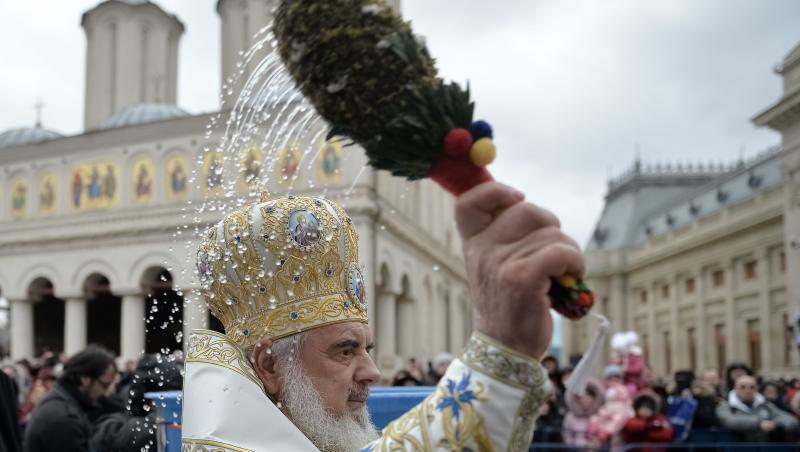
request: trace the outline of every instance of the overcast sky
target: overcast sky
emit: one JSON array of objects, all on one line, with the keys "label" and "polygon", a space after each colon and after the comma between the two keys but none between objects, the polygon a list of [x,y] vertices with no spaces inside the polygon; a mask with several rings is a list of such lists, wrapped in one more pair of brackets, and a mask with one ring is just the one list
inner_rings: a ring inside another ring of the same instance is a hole
[{"label": "overcast sky", "polygon": [[[633,163],[637,142],[644,162],[716,162],[750,156],[780,142],[778,133],[754,128],[749,119],[779,99],[782,81],[772,70],[800,39],[800,0],[539,1],[529,0],[403,0],[403,11],[425,37],[444,77],[471,83],[478,115],[494,124],[500,155],[491,170],[499,180],[518,186],[533,200],[557,212],[566,231],[585,244],[601,210],[609,174],[619,174]],[[85,39],[79,22],[82,13],[97,4],[98,0],[0,0],[0,130],[34,124],[36,98],[44,99],[44,125],[68,135],[82,132],[85,59]],[[219,23],[212,0],[158,0],[158,4],[181,19],[187,28],[180,47],[178,104],[194,114],[214,110],[219,89]]]}]

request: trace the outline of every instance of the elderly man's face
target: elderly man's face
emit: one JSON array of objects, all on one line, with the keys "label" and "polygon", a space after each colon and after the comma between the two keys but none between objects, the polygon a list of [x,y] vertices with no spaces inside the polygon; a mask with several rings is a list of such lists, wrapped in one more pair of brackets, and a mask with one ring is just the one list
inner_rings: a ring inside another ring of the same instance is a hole
[{"label": "elderly man's face", "polygon": [[738,378],[735,383],[735,390],[738,397],[741,401],[748,403],[753,401],[755,397],[756,391],[756,380],[752,377],[745,375]]},{"label": "elderly man's face", "polygon": [[325,326],[307,332],[303,342],[300,358],[302,366],[313,383],[326,407],[335,416],[341,416],[349,412],[356,412],[364,408],[369,391],[369,387],[379,382],[381,375],[369,353],[373,347],[372,334],[367,324],[352,322]]}]

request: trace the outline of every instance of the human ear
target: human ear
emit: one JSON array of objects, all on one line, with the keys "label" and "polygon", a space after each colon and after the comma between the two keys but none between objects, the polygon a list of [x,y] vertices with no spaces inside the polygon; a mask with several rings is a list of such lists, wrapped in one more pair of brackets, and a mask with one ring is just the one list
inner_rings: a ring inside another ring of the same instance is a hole
[{"label": "human ear", "polygon": [[272,351],[273,342],[269,339],[263,336],[255,345],[250,358],[251,363],[255,371],[263,385],[268,395],[275,397],[279,394],[281,388],[279,376],[276,371],[275,360]]}]

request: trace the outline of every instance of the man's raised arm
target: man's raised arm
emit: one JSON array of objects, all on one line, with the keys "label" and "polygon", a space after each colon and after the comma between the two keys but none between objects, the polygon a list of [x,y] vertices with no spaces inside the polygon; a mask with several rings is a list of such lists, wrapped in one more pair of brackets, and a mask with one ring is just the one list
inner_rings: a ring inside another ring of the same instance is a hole
[{"label": "man's raised arm", "polygon": [[561,232],[557,218],[549,211],[523,201],[524,195],[510,187],[489,181],[459,196],[456,208],[456,218],[463,245],[464,258],[473,302],[473,323],[475,330],[460,358],[453,361],[434,392],[425,400],[384,429],[382,437],[364,449],[368,451],[411,450],[437,450],[525,451],[529,449],[539,408],[549,396],[550,388],[546,372],[538,361],[548,349],[552,333],[549,298],[550,278],[565,274],[583,277],[584,261],[578,245]]}]

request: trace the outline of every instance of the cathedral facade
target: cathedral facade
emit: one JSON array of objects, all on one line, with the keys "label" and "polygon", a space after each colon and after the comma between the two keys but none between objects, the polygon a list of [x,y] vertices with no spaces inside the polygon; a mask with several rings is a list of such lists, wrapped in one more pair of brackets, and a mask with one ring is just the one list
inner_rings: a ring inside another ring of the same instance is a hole
[{"label": "cathedral facade", "polygon": [[[106,0],[84,14],[82,24],[87,36],[85,132],[67,137],[39,125],[0,132],[0,297],[8,301],[9,340],[4,351],[13,358],[31,357],[47,350],[72,354],[90,343],[101,343],[127,360],[142,353],[181,349],[190,329],[221,327],[191,294],[197,286],[193,255],[198,231],[222,218],[223,212],[197,209],[206,200],[232,195],[223,187],[234,186],[237,195],[246,196],[251,180],[267,179],[270,194],[324,195],[340,203],[349,212],[360,236],[360,260],[365,266],[370,321],[376,335],[378,365],[385,371],[393,371],[411,357],[424,360],[440,352],[461,350],[471,330],[470,302],[453,219],[453,198],[429,181],[411,183],[368,168],[363,150],[322,142],[313,150],[317,154],[307,162],[296,147],[283,148],[273,169],[262,165],[265,155],[258,145],[242,147],[233,158],[244,168],[242,173],[226,171],[224,154],[212,151],[221,137],[205,128],[218,112],[191,114],[177,106],[178,48],[185,25],[150,1]],[[223,81],[227,79],[241,52],[252,46],[252,36],[271,20],[269,2],[250,0],[221,0],[216,4],[221,23]],[[234,176],[237,183],[225,185]]]},{"label": "cathedral facade", "polygon": [[[749,160],[727,165],[694,165],[643,167],[638,161],[627,173],[609,183],[605,206],[587,250],[587,280],[596,293],[597,309],[611,319],[613,331],[636,331],[640,335],[642,348],[655,375],[666,377],[678,370],[723,369],[730,362],[745,362],[766,377],[796,376],[800,366],[800,268],[800,45],[791,51],[776,71],[784,80],[784,94],[779,101],[754,118],[754,124],[781,132],[783,143]],[[563,335],[565,354],[581,354],[596,326],[589,319],[566,325]]]}]

